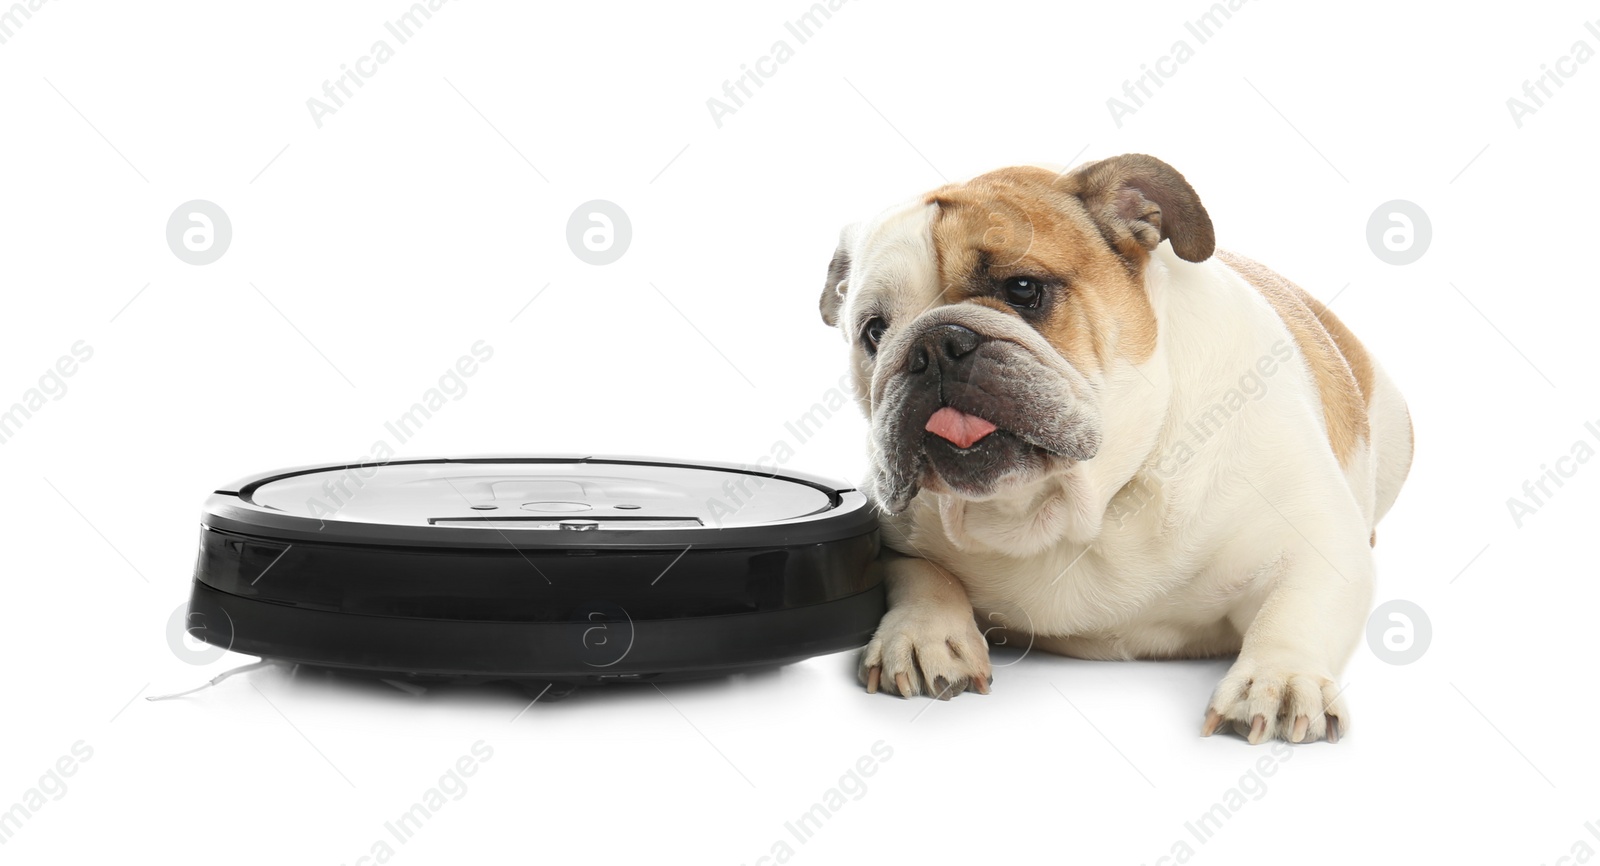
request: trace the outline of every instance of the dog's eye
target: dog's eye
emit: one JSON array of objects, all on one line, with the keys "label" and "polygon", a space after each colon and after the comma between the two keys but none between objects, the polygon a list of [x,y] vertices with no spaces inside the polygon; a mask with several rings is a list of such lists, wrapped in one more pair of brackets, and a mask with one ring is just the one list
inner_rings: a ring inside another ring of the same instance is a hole
[{"label": "dog's eye", "polygon": [[1039,280],[1028,277],[1009,277],[1002,285],[1002,295],[1007,304],[1021,308],[1034,308],[1038,306],[1043,293],[1043,287]]},{"label": "dog's eye", "polygon": [[888,324],[882,317],[874,317],[867,322],[862,332],[862,339],[863,345],[868,354],[875,354],[879,343],[888,329]]}]

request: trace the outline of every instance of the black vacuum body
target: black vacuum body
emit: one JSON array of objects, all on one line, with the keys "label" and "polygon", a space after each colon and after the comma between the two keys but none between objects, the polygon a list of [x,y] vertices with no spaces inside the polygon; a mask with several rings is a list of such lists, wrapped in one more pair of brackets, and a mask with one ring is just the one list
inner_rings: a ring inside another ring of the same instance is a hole
[{"label": "black vacuum body", "polygon": [[573,684],[711,676],[786,663],[861,646],[869,639],[886,607],[876,559],[879,542],[874,512],[862,492],[817,478],[729,465],[578,456],[415,460],[307,467],[254,476],[217,491],[205,503],[188,623],[194,637],[233,651],[297,663],[419,679],[513,680]]}]

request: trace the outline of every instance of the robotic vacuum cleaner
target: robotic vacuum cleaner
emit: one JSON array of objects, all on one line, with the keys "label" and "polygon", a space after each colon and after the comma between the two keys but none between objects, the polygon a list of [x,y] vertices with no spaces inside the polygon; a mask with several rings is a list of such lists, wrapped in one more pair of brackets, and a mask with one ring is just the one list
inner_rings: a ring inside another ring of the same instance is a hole
[{"label": "robotic vacuum cleaner", "polygon": [[814,477],[721,464],[578,456],[520,456],[312,466],[252,476],[217,491],[205,503],[189,611],[191,634],[208,643],[267,659],[413,679],[541,681],[571,685],[703,677],[783,664],[865,645],[885,610],[884,589],[872,564],[880,545],[874,512],[862,492]]}]

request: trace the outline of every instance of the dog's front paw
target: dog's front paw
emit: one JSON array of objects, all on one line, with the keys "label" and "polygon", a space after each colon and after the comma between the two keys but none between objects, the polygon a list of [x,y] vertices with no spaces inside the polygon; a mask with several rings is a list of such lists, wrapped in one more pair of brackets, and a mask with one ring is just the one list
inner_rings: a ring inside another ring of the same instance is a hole
[{"label": "dog's front paw", "polygon": [[858,675],[869,693],[884,691],[906,697],[923,694],[946,700],[969,689],[987,695],[992,677],[987,645],[970,612],[919,609],[912,607],[891,609],[885,616],[861,656]]},{"label": "dog's front paw", "polygon": [[1334,680],[1325,674],[1296,670],[1291,666],[1264,664],[1241,658],[1219,684],[1211,700],[1201,733],[1207,737],[1227,722],[1253,745],[1274,737],[1297,743],[1324,739],[1336,744],[1341,735],[1348,731],[1349,715],[1340,698],[1340,690]]}]

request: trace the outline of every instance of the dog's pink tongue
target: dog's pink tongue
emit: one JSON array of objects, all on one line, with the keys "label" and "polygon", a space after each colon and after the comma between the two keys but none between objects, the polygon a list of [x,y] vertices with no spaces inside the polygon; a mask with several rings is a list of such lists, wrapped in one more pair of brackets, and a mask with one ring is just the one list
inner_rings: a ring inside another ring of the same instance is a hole
[{"label": "dog's pink tongue", "polygon": [[996,426],[987,420],[973,416],[947,406],[939,409],[931,416],[925,426],[925,430],[943,438],[962,449],[968,448],[996,430]]}]

